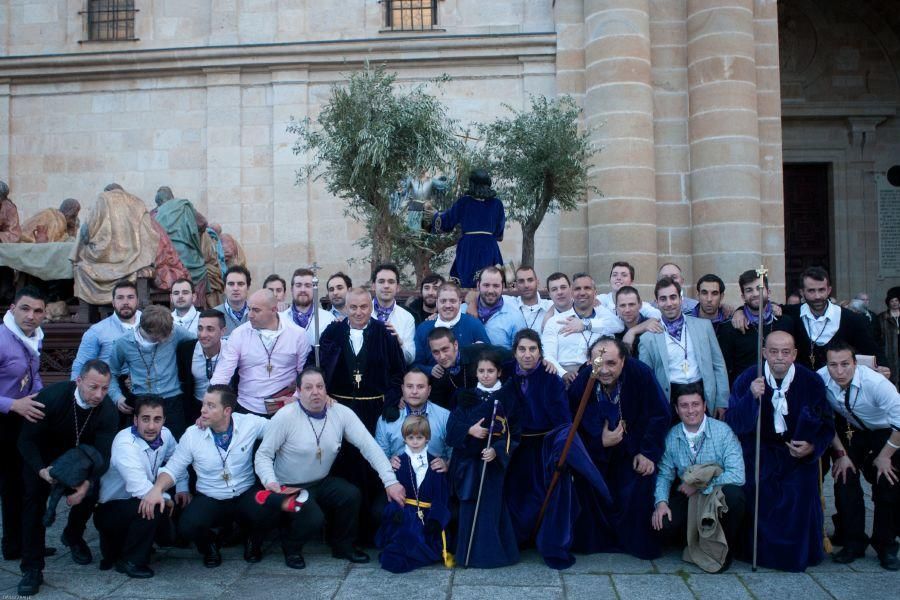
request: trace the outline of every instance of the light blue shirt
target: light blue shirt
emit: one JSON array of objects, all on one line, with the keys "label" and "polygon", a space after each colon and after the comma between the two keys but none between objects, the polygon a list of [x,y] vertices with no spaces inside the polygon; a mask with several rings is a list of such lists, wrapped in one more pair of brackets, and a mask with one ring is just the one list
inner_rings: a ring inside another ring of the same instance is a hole
[{"label": "light blue shirt", "polygon": [[[426,402],[426,417],[431,429],[431,435],[427,447],[427,451],[436,457],[449,458],[451,449],[446,445],[447,423],[450,415],[449,411],[431,402]],[[403,452],[405,443],[402,433],[402,425],[408,414],[407,409],[401,412],[401,417],[390,423],[386,422],[383,417],[378,419],[375,437],[376,441],[387,457],[397,456]]]},{"label": "light blue shirt", "polygon": [[[75,358],[72,364],[72,369],[70,379],[74,381],[78,376],[84,364],[90,360],[99,359],[109,364],[115,342],[127,332],[131,332],[134,328],[128,328],[113,314],[93,325],[84,333]],[[135,313],[135,324],[139,323],[141,314],[139,310]],[[128,373],[126,368],[123,373]]]},{"label": "light blue shirt", "polygon": [[[179,327],[173,327],[172,334],[166,339],[156,344],[156,349],[140,349],[133,333],[119,338],[115,343],[109,364],[112,377],[110,383],[109,396],[117,403],[125,397],[117,379],[127,369],[131,377],[132,391],[134,395],[155,394],[165,398],[170,398],[181,394],[181,389],[176,362],[175,348],[182,341],[193,338],[188,332]],[[146,386],[149,379],[151,387]]]},{"label": "light blue shirt", "polygon": [[[528,327],[521,312],[515,304],[504,300],[504,303],[500,310],[492,316],[484,326],[492,345],[501,346],[508,349],[512,349],[512,343],[518,331]],[[467,311],[467,305],[465,302],[461,308],[461,312],[465,314]]]}]

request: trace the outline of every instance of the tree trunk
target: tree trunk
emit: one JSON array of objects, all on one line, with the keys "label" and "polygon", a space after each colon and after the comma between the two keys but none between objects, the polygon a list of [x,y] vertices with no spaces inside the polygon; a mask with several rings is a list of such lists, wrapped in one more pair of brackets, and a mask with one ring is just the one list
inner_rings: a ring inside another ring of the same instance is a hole
[{"label": "tree trunk", "polygon": [[376,199],[375,206],[375,221],[372,225],[372,245],[371,268],[374,269],[377,265],[390,262],[392,241],[391,215],[387,201],[380,202]]},{"label": "tree trunk", "polygon": [[535,254],[535,235],[537,227],[532,226],[528,223],[522,223],[522,253],[520,266],[523,265],[534,266]]}]

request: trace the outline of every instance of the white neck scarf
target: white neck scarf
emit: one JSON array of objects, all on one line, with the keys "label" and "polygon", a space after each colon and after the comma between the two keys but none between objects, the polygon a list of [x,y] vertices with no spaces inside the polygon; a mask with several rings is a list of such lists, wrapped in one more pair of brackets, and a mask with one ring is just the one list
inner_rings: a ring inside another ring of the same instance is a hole
[{"label": "white neck scarf", "polygon": [[785,432],[787,428],[785,417],[788,413],[788,406],[786,396],[795,374],[795,366],[792,364],[782,381],[780,388],[777,386],[775,378],[771,372],[768,363],[765,363],[764,368],[766,383],[773,389],[773,393],[771,401],[774,409],[774,428],[776,433],[780,434]]},{"label": "white neck scarf", "polygon": [[129,331],[134,330],[140,321],[141,315],[141,311],[135,311],[132,323],[127,323],[123,321],[113,312],[112,317],[118,321],[124,330]]},{"label": "white neck scarf", "polygon": [[435,328],[440,327],[452,328],[454,326],[461,320],[462,313],[461,309],[454,318],[449,321],[445,321],[439,316],[435,323]]},{"label": "white neck scarf", "polygon": [[682,426],[683,432],[693,452],[695,448],[695,443],[698,438],[703,434],[706,427],[706,416],[704,413],[703,419],[699,427],[696,432],[690,432],[682,422]]},{"label": "white neck scarf", "polygon": [[502,383],[498,380],[493,386],[489,388],[485,386],[480,382],[477,384],[477,388],[483,391],[488,392],[494,392],[498,390],[502,387]]},{"label": "white neck scarf", "polygon": [[15,321],[11,310],[8,310],[3,317],[3,323],[14,335],[22,341],[25,345],[34,355],[39,356],[40,343],[44,336],[42,329],[39,326],[30,337],[25,335],[22,330]]},{"label": "white neck scarf", "polygon": [[279,317],[276,329],[258,329],[254,330],[259,334],[260,339],[267,351],[271,351],[277,341],[277,339],[284,330],[283,320]]},{"label": "white neck scarf", "polygon": [[134,339],[142,349],[147,350],[152,350],[157,344],[157,342],[153,342],[146,340],[141,332],[140,327],[134,327]]},{"label": "white neck scarf", "polygon": [[172,314],[175,324],[187,329],[191,329],[196,318],[199,313],[195,307],[191,305],[183,317],[177,314],[177,310],[173,310]]},{"label": "white neck scarf", "polygon": [[429,467],[427,456],[427,447],[418,453],[414,453],[407,444],[404,451],[405,451],[409,458],[416,477],[416,485],[420,486],[426,475]]}]

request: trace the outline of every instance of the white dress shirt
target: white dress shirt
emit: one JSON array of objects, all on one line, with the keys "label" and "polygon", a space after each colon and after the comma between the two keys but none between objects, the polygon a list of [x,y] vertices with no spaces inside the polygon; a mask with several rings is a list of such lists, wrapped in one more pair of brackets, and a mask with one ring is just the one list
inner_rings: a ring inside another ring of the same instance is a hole
[{"label": "white dress shirt", "polygon": [[[411,313],[402,307],[395,301],[393,309],[388,319],[388,323],[392,324],[398,336],[407,365],[411,364],[415,357],[415,332],[416,328],[415,319]],[[373,313],[372,318],[377,318],[373,308]]]},{"label": "white dress shirt", "polygon": [[[234,426],[231,441],[227,450],[223,450],[216,445],[210,428],[201,429],[194,425],[188,428],[183,435],[171,459],[160,471],[166,473],[176,481],[187,474],[187,467],[192,465],[197,475],[197,491],[208,497],[218,500],[227,500],[240,495],[252,486],[255,480],[253,463],[255,442],[263,437],[269,423],[268,419],[256,415],[233,413],[232,418]],[[227,483],[222,475],[227,470],[229,475]]]},{"label": "white dress shirt", "polygon": [[177,314],[177,310],[173,310],[172,313],[174,325],[182,328],[196,338],[198,334],[199,318],[199,312],[192,304],[184,316],[180,316]]},{"label": "white dress shirt", "polygon": [[[134,498],[141,498],[152,489],[158,473],[175,452],[177,443],[168,428],[163,427],[161,433],[163,444],[154,451],[143,438],[134,435],[129,427],[120,431],[114,439],[111,451],[110,467],[101,478],[99,498],[99,503]],[[188,479],[186,473],[181,479],[176,478],[176,492],[188,492]]]},{"label": "white dress shirt", "polygon": [[554,306],[551,300],[538,297],[537,302],[532,305],[527,305],[523,303],[521,296],[511,296],[503,295],[504,303],[509,303],[517,309],[521,313],[527,328],[534,330],[540,333],[542,332],[543,322],[548,311]]},{"label": "white dress shirt", "polygon": [[817,371],[825,384],[829,401],[834,411],[842,415],[850,423],[858,428],[861,420],[866,429],[874,430],[890,428],[900,432],[900,394],[889,379],[868,367],[858,364],[850,384],[849,402],[854,416],[850,416],[846,407],[844,390],[832,379],[826,366]]},{"label": "white dress shirt", "polygon": [[571,316],[577,316],[573,307],[567,311],[553,315],[546,324],[541,336],[544,357],[556,367],[560,376],[568,369],[576,368],[588,361],[588,349],[592,343],[606,334],[601,330],[584,331],[567,335],[562,335],[558,332],[565,326],[558,321],[563,321]]},{"label": "white dress shirt", "polygon": [[412,451],[407,444],[404,448],[404,453],[408,456],[416,478],[416,485],[417,487],[421,485],[429,469],[429,464],[427,454],[427,448],[417,453]]},{"label": "white dress shirt", "polygon": [[819,317],[815,317],[812,313],[808,305],[804,303],[801,307],[800,312],[800,317],[811,343],[817,346],[823,346],[827,344],[837,332],[840,326],[841,314],[841,310],[840,306],[829,302],[828,307],[823,315]]},{"label": "white dress shirt", "polygon": [[[202,401],[210,383],[210,377],[207,376],[206,361],[206,357],[203,349],[199,341],[195,346],[192,358],[191,372],[194,378],[194,389],[193,393],[194,397],[197,401]],[[216,366],[228,341],[222,338],[220,349],[218,353],[210,358],[211,373],[214,374]]]},{"label": "white dress shirt", "polygon": [[[670,383],[688,383],[695,382],[701,379],[698,363],[698,358],[688,339],[688,329],[685,323],[682,329],[681,340],[677,341],[666,332],[663,333],[666,342],[668,361],[668,370]],[[684,367],[685,361],[688,367],[686,374]],[[685,358],[685,348],[688,352]]]},{"label": "white dress shirt", "polygon": [[[318,309],[319,321],[319,333],[320,337],[328,325],[335,321],[335,317],[331,311],[327,311],[323,309]],[[316,315],[311,315],[308,327],[305,329],[311,349],[316,344],[315,325],[314,319]],[[279,313],[281,320],[288,324],[299,327],[293,320],[290,306],[288,309]]]},{"label": "white dress shirt", "polygon": [[[615,294],[611,292],[609,293],[600,294],[596,297],[600,305],[617,314],[616,312],[615,299]],[[646,318],[654,318],[660,320],[662,319],[662,315],[659,309],[646,302],[642,302],[640,314]]]}]

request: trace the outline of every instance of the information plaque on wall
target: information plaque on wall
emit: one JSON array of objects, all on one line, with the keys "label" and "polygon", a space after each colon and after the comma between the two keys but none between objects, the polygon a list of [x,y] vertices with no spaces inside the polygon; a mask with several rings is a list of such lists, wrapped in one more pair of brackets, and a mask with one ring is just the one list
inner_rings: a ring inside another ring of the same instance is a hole
[{"label": "information plaque on wall", "polygon": [[900,185],[893,185],[885,175],[877,174],[876,181],[878,196],[878,224],[879,246],[879,276],[884,277],[900,277]]}]

